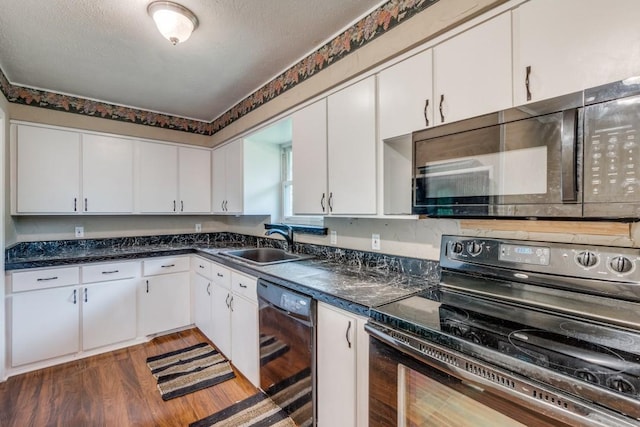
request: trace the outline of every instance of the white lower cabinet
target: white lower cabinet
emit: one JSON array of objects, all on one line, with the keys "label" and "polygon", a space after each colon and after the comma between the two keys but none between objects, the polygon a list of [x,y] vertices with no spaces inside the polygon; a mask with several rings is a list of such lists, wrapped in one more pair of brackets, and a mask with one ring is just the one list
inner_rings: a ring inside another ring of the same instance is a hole
[{"label": "white lower cabinet", "polygon": [[39,361],[75,353],[79,350],[79,286],[39,290],[15,294],[11,298],[11,365],[15,367]]},{"label": "white lower cabinet", "polygon": [[342,426],[346,427],[355,426],[368,426],[368,336],[364,330],[364,325],[367,319],[323,303],[318,303],[317,316],[317,396],[318,404],[317,415],[319,427]]},{"label": "white lower cabinet", "polygon": [[259,387],[259,341],[258,318],[258,307],[256,291],[256,278],[244,275],[212,263],[213,267],[212,304],[212,333],[210,338],[215,345],[252,384]]},{"label": "white lower cabinet", "polygon": [[211,279],[195,273],[192,277],[193,297],[193,302],[192,306],[193,310],[193,322],[207,337],[211,338],[212,334],[212,327],[213,323],[212,318],[212,305],[213,285]]},{"label": "white lower cabinet", "polygon": [[190,325],[190,305],[189,272],[183,272],[149,277],[145,277],[138,289],[139,329],[139,335],[148,335],[162,332]]},{"label": "white lower cabinet", "polygon": [[82,350],[89,350],[124,341],[133,340],[136,336],[136,289],[139,279],[127,279],[95,284],[83,287],[81,292],[82,322]]}]

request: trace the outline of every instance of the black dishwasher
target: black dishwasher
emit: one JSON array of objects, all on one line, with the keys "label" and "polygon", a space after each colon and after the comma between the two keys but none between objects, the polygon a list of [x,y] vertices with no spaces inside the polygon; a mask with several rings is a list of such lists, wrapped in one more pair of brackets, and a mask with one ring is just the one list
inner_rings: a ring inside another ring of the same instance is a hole
[{"label": "black dishwasher", "polygon": [[260,355],[260,385],[262,390],[277,404],[286,411],[298,426],[315,426],[315,341],[316,303],[314,299],[263,279],[259,279],[257,289],[259,305]]}]

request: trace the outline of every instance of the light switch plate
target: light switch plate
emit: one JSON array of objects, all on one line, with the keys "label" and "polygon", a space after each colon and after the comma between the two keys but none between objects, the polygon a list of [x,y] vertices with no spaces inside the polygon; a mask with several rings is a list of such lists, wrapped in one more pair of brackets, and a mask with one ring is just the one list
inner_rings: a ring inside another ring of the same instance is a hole
[{"label": "light switch plate", "polygon": [[195,231],[197,232],[201,232],[202,230],[201,224],[195,224]]},{"label": "light switch plate", "polygon": [[78,238],[83,238],[84,236],[84,227],[82,227],[78,226],[80,227],[75,227],[75,237]]},{"label": "light switch plate", "polygon": [[380,250],[380,235],[378,234],[372,234],[372,249],[375,250]]},{"label": "light switch plate", "polygon": [[337,232],[333,230],[331,231],[330,232],[330,244],[337,244]]}]

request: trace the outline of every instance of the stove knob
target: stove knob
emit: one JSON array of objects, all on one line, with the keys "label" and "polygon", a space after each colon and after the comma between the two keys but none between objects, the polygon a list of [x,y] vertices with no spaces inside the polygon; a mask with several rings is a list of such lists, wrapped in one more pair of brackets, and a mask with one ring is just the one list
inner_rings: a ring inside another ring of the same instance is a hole
[{"label": "stove knob", "polygon": [[594,266],[598,261],[598,256],[594,253],[590,251],[583,251],[578,254],[576,260],[581,266],[588,268]]},{"label": "stove knob", "polygon": [[467,246],[467,251],[472,255],[477,255],[482,251],[482,247],[478,242],[474,241],[471,241]]},{"label": "stove knob", "polygon": [[464,248],[463,244],[460,242],[454,242],[452,245],[452,252],[455,254],[459,254],[463,252]]},{"label": "stove knob", "polygon": [[612,258],[609,264],[612,270],[618,273],[626,273],[630,271],[633,267],[633,263],[629,258],[622,256],[619,256]]},{"label": "stove knob", "polygon": [[607,380],[607,386],[612,389],[625,394],[635,394],[635,387],[627,380],[621,377],[614,377]]},{"label": "stove knob", "polygon": [[599,380],[597,376],[593,373],[589,371],[586,369],[581,369],[577,371],[576,372],[576,376],[584,381],[591,383],[598,384],[599,384]]}]

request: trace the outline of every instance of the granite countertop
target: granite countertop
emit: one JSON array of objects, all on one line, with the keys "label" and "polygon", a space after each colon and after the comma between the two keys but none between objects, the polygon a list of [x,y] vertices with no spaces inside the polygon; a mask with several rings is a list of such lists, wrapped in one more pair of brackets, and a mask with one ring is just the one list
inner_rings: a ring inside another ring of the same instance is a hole
[{"label": "granite countertop", "polygon": [[[234,240],[197,242],[175,241],[138,244],[129,241],[125,245],[112,242],[104,248],[99,245],[57,245],[53,248],[34,243],[30,251],[11,253],[5,257],[5,271],[13,271],[28,268],[39,268],[145,258],[151,257],[196,254],[242,272],[267,280],[359,314],[367,315],[371,308],[407,297],[434,286],[434,271],[429,270],[427,274],[408,274],[389,267],[388,255],[376,254],[380,258],[374,266],[364,263],[361,256],[351,254],[340,260],[341,252],[357,252],[337,249],[338,255],[325,256],[314,254],[314,258],[261,266],[233,259],[221,254],[224,250],[256,246],[256,241]],[[423,260],[413,260],[419,263]]]}]

